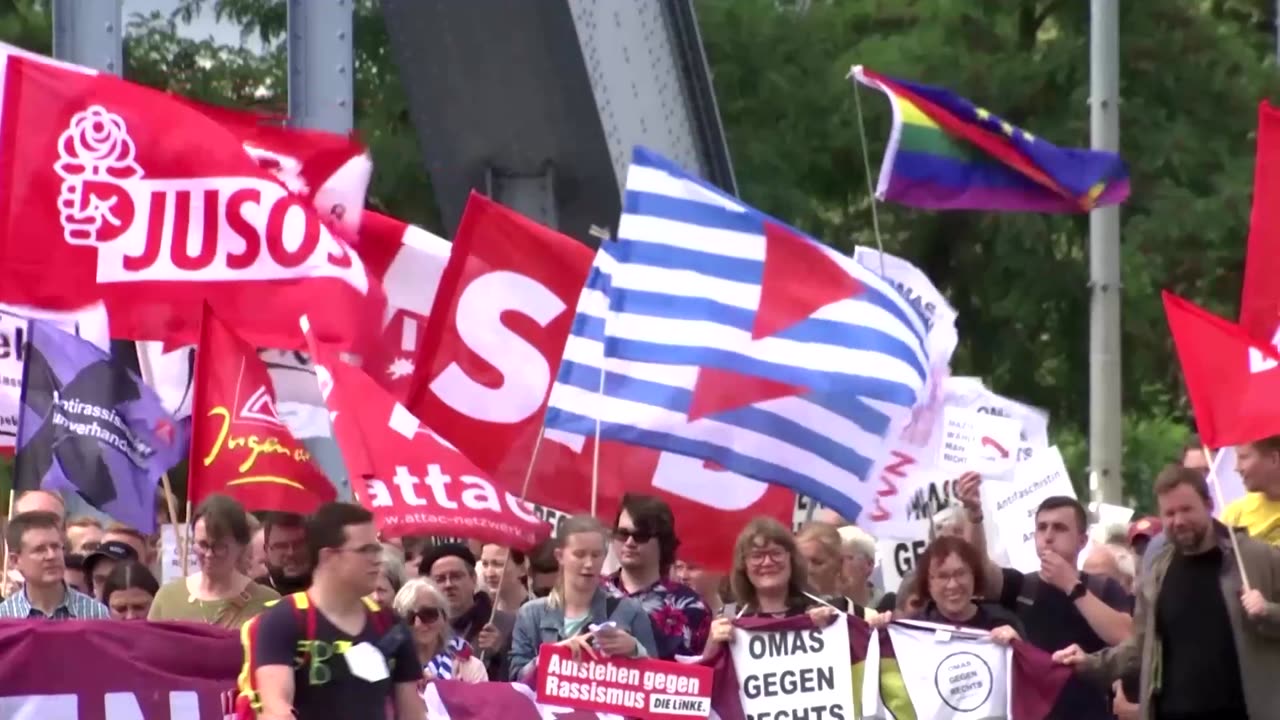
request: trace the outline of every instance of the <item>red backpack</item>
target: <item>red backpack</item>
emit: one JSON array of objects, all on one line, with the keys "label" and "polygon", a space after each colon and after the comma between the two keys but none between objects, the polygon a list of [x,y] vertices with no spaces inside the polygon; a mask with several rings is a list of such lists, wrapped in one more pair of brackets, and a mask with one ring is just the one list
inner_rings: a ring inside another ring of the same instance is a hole
[{"label": "red backpack", "polygon": [[[255,720],[262,707],[254,675],[258,666],[254,659],[257,643],[258,624],[262,616],[261,612],[241,626],[241,641],[245,656],[243,665],[237,681],[237,695],[235,705],[235,720]],[[305,592],[298,592],[267,604],[270,608],[278,602],[288,602],[293,608],[304,628],[301,640],[310,641],[315,640],[318,612]],[[364,602],[375,633],[381,637],[394,625],[395,619],[391,610],[381,607],[376,601],[364,597]],[[306,666],[311,645],[308,641],[298,658],[295,667]]]}]

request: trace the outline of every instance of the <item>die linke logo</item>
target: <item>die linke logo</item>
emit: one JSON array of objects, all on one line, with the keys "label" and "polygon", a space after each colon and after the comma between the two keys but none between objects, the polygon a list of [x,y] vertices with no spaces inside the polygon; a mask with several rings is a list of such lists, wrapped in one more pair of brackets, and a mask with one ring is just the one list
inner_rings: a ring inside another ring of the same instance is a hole
[{"label": "die linke logo", "polygon": [[99,283],[156,280],[255,280],[309,276],[339,277],[362,292],[367,290],[367,279],[343,244],[333,236],[304,200],[278,182],[254,176],[149,179],[137,161],[136,147],[123,118],[96,104],[74,115],[58,142],[59,159],[53,166],[62,181],[57,202],[66,243],[97,248]]}]

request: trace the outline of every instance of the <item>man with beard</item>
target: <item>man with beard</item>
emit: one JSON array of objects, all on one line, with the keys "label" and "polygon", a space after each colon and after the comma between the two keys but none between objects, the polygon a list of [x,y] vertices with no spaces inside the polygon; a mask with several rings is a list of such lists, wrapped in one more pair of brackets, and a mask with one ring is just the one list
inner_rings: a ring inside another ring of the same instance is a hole
[{"label": "man with beard", "polygon": [[1117,646],[1088,654],[1076,644],[1054,653],[1055,660],[1097,680],[1109,682],[1138,668],[1139,674],[1140,717],[1158,720],[1242,720],[1271,717],[1280,703],[1280,685],[1273,680],[1280,661],[1280,550],[1238,532],[1233,546],[1229,528],[1213,519],[1208,485],[1204,477],[1193,469],[1172,465],[1160,472],[1154,487],[1167,538],[1139,583],[1133,637]]},{"label": "man with beard", "polygon": [[455,633],[468,642],[484,661],[491,680],[506,679],[506,656],[510,646],[515,615],[501,611],[495,611],[489,593],[477,592],[476,557],[468,547],[460,543],[445,543],[428,549],[424,555],[419,568],[419,575],[430,579],[444,594],[450,623]]},{"label": "man with beard", "polygon": [[268,514],[263,523],[263,540],[265,551],[266,575],[256,578],[257,582],[272,588],[282,595],[306,590],[311,583],[312,567],[308,557],[306,532],[303,517],[293,513],[276,512]]}]

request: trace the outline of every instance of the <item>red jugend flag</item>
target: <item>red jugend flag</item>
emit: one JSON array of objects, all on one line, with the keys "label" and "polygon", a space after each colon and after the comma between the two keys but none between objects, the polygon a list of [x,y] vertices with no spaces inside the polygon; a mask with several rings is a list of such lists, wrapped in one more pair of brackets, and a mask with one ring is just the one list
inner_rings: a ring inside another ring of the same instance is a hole
[{"label": "red jugend flag", "polygon": [[249,511],[278,511],[310,514],[322,503],[336,500],[336,489],[319,468],[311,462],[311,454],[290,432],[276,411],[276,395],[266,366],[252,348],[206,307],[195,366],[188,496],[192,505],[197,505],[211,493],[222,493],[239,500]]},{"label": "red jugend flag", "polygon": [[1210,447],[1218,448],[1245,443],[1280,434],[1280,406],[1274,401],[1280,394],[1280,360],[1275,347],[1255,340],[1240,326],[1216,316],[1188,301],[1165,291],[1162,295],[1166,315],[1176,348],[1201,439]]}]

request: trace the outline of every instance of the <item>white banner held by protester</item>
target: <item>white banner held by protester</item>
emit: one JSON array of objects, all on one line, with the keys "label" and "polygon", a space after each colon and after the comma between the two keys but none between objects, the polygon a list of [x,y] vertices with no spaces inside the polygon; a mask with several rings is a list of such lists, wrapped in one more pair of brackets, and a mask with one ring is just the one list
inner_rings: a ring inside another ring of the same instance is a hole
[{"label": "white banner held by protester", "polygon": [[846,622],[837,621],[822,629],[775,631],[751,631],[735,628],[730,652],[739,684],[739,697],[745,717],[795,717],[854,718],[853,686],[848,628]]},{"label": "white banner held by protester", "polygon": [[951,718],[957,720],[992,720],[1010,717],[1010,649],[993,644],[984,631],[969,631],[932,624],[894,623],[888,629],[908,696],[919,718]]},{"label": "white banner held by protester", "polygon": [[977,472],[989,479],[1001,478],[1012,469],[1017,462],[1022,430],[1020,421],[996,415],[980,413],[973,410],[955,407],[945,407],[943,414],[943,436],[937,459],[938,466],[957,475],[970,471]]},{"label": "white banner held by protester", "polygon": [[1014,569],[1024,572],[1038,572],[1041,563],[1035,548],[1035,511],[1045,499],[1055,496],[1077,497],[1060,452],[1055,445],[1035,453],[1030,459],[1016,466],[1013,483],[984,483],[982,497],[984,513],[996,526],[998,535]]},{"label": "white banner held by protester", "polygon": [[13,449],[16,442],[23,370],[28,346],[28,323],[32,318],[52,323],[59,328],[88,340],[100,348],[110,351],[110,340],[106,310],[100,305],[73,312],[57,312],[0,304],[0,448]]},{"label": "white banner held by protester", "polygon": [[920,558],[928,544],[930,523],[927,519],[913,522],[916,530],[904,538],[882,537],[877,539],[876,550],[882,573],[885,592],[897,592],[904,576],[914,571]]}]

